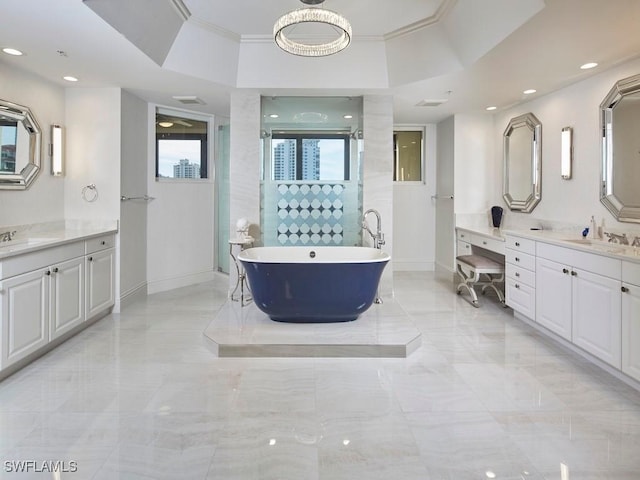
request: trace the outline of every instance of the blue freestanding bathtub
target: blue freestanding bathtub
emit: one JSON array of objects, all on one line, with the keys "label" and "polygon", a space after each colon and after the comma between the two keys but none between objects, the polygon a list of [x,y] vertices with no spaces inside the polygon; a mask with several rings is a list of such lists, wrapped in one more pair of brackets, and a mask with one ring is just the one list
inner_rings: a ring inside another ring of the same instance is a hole
[{"label": "blue freestanding bathtub", "polygon": [[383,270],[390,259],[389,255],[377,249],[365,247],[258,247],[244,250],[237,257],[244,267],[256,306],[274,321],[307,323],[352,321],[369,308],[375,299],[378,286]]}]

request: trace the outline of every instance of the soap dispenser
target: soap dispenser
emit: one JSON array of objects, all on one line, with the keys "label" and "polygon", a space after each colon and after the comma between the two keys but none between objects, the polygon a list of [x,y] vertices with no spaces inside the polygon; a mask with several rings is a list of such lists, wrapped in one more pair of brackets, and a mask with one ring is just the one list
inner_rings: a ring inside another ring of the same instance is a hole
[{"label": "soap dispenser", "polygon": [[590,230],[592,234],[592,238],[595,239],[597,238],[597,227],[595,219],[595,216],[592,215],[591,217],[590,224]]}]

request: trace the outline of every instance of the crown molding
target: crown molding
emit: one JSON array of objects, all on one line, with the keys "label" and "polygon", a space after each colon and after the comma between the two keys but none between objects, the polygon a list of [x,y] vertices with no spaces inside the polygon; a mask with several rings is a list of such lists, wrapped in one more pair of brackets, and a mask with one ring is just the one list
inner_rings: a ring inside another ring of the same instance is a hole
[{"label": "crown molding", "polygon": [[183,2],[182,0],[170,0],[170,3],[174,8],[178,14],[179,14],[183,21],[187,21],[191,17],[191,13],[187,7]]},{"label": "crown molding", "polygon": [[434,14],[428,17],[391,32],[384,35],[384,40],[389,40],[410,34],[435,24],[441,21],[443,17],[447,15],[457,2],[457,0],[444,0],[442,4],[438,8]]}]

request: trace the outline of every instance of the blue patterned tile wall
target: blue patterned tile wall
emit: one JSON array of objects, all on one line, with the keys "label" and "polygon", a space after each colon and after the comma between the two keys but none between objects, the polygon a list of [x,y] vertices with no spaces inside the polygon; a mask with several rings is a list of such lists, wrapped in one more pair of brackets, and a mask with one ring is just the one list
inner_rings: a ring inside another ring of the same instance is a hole
[{"label": "blue patterned tile wall", "polygon": [[278,184],[277,218],[277,236],[278,244],[285,246],[298,245],[343,245],[343,226],[341,221],[344,207],[343,198],[344,186],[340,184],[284,184]]}]

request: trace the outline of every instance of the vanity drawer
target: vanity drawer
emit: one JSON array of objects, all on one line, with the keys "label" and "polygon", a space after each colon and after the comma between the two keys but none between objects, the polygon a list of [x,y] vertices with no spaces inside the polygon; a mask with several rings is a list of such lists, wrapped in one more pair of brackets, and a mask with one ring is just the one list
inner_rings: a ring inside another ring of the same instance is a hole
[{"label": "vanity drawer", "polygon": [[507,235],[505,240],[506,248],[522,252],[531,255],[535,255],[536,241],[524,238],[510,235]]},{"label": "vanity drawer", "polygon": [[534,288],[523,283],[510,278],[507,278],[505,285],[506,304],[515,311],[533,320],[535,318],[536,292]]},{"label": "vanity drawer", "polygon": [[87,254],[114,247],[115,245],[115,235],[111,234],[109,235],[105,235],[87,240],[85,242],[85,253]]},{"label": "vanity drawer", "polygon": [[456,256],[467,255],[471,255],[472,251],[471,244],[465,241],[459,240],[457,241]]},{"label": "vanity drawer", "polygon": [[514,250],[507,248],[505,253],[505,257],[506,263],[509,263],[531,271],[535,271],[535,256],[520,251]]},{"label": "vanity drawer", "polygon": [[535,286],[535,279],[536,275],[535,272],[526,269],[510,263],[507,263],[505,266],[506,276],[511,279],[517,282],[525,284],[532,287]]},{"label": "vanity drawer", "polygon": [[486,237],[481,235],[473,234],[471,237],[471,243],[476,246],[504,255],[505,251],[505,242],[497,239],[491,238]]},{"label": "vanity drawer", "polygon": [[465,241],[470,243],[472,238],[472,234],[468,231],[459,229],[456,229],[456,236],[457,240]]}]

